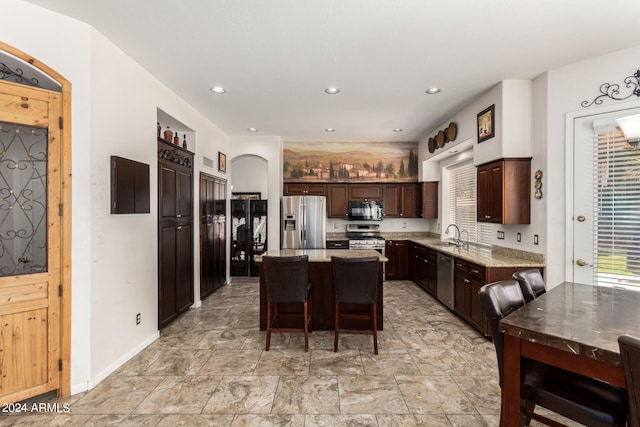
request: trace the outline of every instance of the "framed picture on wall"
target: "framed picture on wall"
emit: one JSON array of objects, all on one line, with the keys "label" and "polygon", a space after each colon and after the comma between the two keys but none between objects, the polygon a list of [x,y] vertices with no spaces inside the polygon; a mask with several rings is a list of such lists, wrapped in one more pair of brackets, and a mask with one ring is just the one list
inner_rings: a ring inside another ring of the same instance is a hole
[{"label": "framed picture on wall", "polygon": [[218,168],[219,172],[226,173],[226,156],[224,153],[220,152],[218,152]]},{"label": "framed picture on wall", "polygon": [[489,107],[481,112],[477,116],[477,133],[478,143],[480,143],[495,136],[495,103]]}]

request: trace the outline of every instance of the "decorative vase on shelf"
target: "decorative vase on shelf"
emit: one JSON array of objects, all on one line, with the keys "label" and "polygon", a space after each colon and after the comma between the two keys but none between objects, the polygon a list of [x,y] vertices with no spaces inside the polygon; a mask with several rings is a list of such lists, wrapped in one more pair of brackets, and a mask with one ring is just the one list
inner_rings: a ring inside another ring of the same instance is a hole
[{"label": "decorative vase on shelf", "polygon": [[183,137],[182,148],[187,149],[187,147],[186,134],[183,134]]},{"label": "decorative vase on shelf", "polygon": [[170,125],[169,127],[168,125],[164,132],[164,139],[167,141],[171,141],[173,133],[170,129]]},{"label": "decorative vase on shelf", "polygon": [[177,132],[175,132],[175,134],[173,138],[173,142],[175,145],[179,145],[179,137]]},{"label": "decorative vase on shelf", "polygon": [[159,122],[157,122],[157,137],[159,138],[161,137],[161,133],[162,131],[161,126]]}]

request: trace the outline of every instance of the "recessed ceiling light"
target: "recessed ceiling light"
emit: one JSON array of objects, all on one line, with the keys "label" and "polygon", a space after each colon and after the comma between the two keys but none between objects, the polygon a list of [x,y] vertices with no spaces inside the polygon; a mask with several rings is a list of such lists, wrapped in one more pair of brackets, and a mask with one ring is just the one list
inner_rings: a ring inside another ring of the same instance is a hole
[{"label": "recessed ceiling light", "polygon": [[251,127],[247,129],[249,130],[247,131],[253,132],[257,132],[257,128]]},{"label": "recessed ceiling light", "polygon": [[425,92],[428,94],[436,94],[440,92],[441,90],[442,89],[435,87],[434,87],[427,89]]},{"label": "recessed ceiling light", "polygon": [[223,88],[219,86],[214,86],[210,88],[211,91],[217,94],[222,94],[226,92],[227,91]]},{"label": "recessed ceiling light", "polygon": [[333,128],[326,128],[325,131],[328,132],[335,132],[335,129]]},{"label": "recessed ceiling light", "polygon": [[394,127],[393,132],[401,132],[404,130],[400,128],[395,128]]},{"label": "recessed ceiling light", "polygon": [[328,94],[338,94],[340,91],[340,89],[335,87],[330,87],[323,90]]}]

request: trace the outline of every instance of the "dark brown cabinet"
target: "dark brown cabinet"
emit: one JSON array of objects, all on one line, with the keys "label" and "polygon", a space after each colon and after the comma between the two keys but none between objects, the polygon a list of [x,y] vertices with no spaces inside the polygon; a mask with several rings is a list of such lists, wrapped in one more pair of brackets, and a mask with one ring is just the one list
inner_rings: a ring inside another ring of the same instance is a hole
[{"label": "dark brown cabinet", "polygon": [[531,158],[512,158],[510,159],[503,159],[478,166],[477,171],[477,221],[504,224],[530,224],[530,194],[531,174],[530,170]]},{"label": "dark brown cabinet", "polygon": [[200,177],[200,286],[201,299],[205,297],[226,283],[226,220],[227,216],[226,181],[201,172]]},{"label": "dark brown cabinet", "polygon": [[408,257],[409,263],[409,278],[425,290],[435,297],[437,294],[437,251],[427,247],[414,243],[409,243],[409,253]]},{"label": "dark brown cabinet", "polygon": [[422,190],[422,210],[421,214],[422,218],[438,218],[438,187],[439,183],[437,182],[423,182],[421,190]]},{"label": "dark brown cabinet", "polygon": [[349,201],[378,201],[383,200],[382,184],[348,184],[349,192]]},{"label": "dark brown cabinet", "polygon": [[383,206],[385,213],[385,217],[394,218],[416,218],[420,217],[420,207],[421,193],[419,184],[413,183],[407,183],[403,184],[383,184]]},{"label": "dark brown cabinet", "polygon": [[409,278],[408,249],[408,240],[387,240],[385,243],[385,256],[389,259],[386,264],[385,275],[385,280],[401,280]]},{"label": "dark brown cabinet", "polygon": [[328,217],[335,218],[348,218],[348,200],[349,193],[348,188],[348,184],[332,184],[328,186]]},{"label": "dark brown cabinet", "polygon": [[318,184],[296,183],[285,183],[283,190],[283,195],[287,196],[290,195],[327,195],[326,184]]},{"label": "dark brown cabinet", "polygon": [[192,173],[193,153],[158,139],[158,296],[158,325],[160,329],[167,325],[190,307],[194,301],[193,272],[194,261],[193,252],[193,178]]}]

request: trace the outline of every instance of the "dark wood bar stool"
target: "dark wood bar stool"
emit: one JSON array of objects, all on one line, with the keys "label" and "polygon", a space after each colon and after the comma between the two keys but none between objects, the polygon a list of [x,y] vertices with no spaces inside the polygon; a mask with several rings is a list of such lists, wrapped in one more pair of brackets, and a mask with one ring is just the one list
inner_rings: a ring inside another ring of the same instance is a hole
[{"label": "dark wood bar stool", "polygon": [[[309,281],[308,266],[308,255],[298,256],[281,257],[263,256],[262,260],[266,287],[267,311],[266,342],[265,350],[269,351],[271,332],[295,332],[304,333],[305,339],[305,352],[309,350],[308,337],[311,327],[311,291],[312,285]],[[279,304],[302,304],[302,314],[287,311],[279,312]],[[292,322],[292,318],[301,318],[301,326],[297,328],[289,326]],[[281,327],[279,322],[287,323]]]},{"label": "dark wood bar stool", "polygon": [[[379,258],[375,256],[359,258],[344,258],[333,256],[331,257],[335,291],[335,320],[334,343],[334,352],[337,352],[339,333],[345,333],[373,335],[374,347],[374,353],[378,355],[377,320],[377,304],[378,296],[377,292],[378,280]],[[370,322],[371,329],[367,330],[353,329],[340,329],[341,319],[362,320]],[[366,305],[370,307],[368,312],[341,311],[341,305]]]}]

